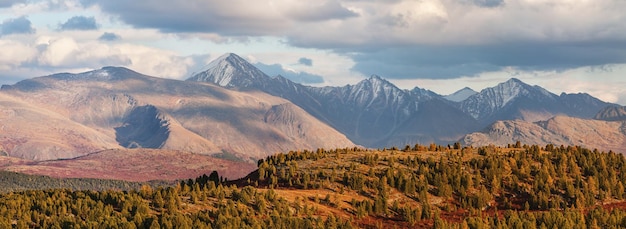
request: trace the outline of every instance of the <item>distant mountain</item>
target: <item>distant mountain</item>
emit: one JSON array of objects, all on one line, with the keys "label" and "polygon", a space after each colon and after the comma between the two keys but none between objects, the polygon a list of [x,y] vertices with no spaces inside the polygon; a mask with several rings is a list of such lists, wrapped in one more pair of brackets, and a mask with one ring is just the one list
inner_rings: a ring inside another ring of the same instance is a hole
[{"label": "distant mountain", "polygon": [[[71,158],[106,149],[125,148],[148,148],[177,150],[208,155],[217,155],[251,162],[275,153],[299,149],[333,148],[355,146],[345,136],[286,100],[260,92],[240,92],[226,89],[207,84],[165,79],[143,75],[125,68],[107,67],[102,69],[78,74],[58,74],[25,80],[9,86],[4,86],[0,92],[0,100],[5,97],[8,102],[0,103],[0,108],[14,114],[2,133],[1,145],[5,155],[37,160],[48,160],[62,158]],[[250,75],[233,74],[231,79],[247,79]],[[237,80],[226,83],[244,83],[253,81]]]},{"label": "distant mountain", "polygon": [[519,141],[526,144],[531,144],[544,145],[548,144],[561,145],[578,145],[589,148],[594,148],[606,151],[612,150],[618,152],[626,152],[626,121],[613,122],[585,119],[562,116],[557,116],[545,121],[531,122],[520,120],[497,121],[482,131],[466,135],[462,140],[462,144],[475,146],[491,144],[503,146]]},{"label": "distant mountain", "polygon": [[557,115],[565,115],[575,117],[590,118],[601,109],[609,105],[587,94],[562,94],[558,96],[538,86],[531,86],[513,78],[494,87],[485,89],[480,92],[476,92],[469,88],[464,88],[453,94],[445,97],[428,90],[417,87],[411,90],[402,90],[380,77],[375,75],[356,84],[339,87],[311,87],[295,83],[281,76],[269,77],[237,55],[231,53],[223,56],[210,63],[205,71],[191,77],[187,81],[201,81],[241,90],[258,90],[287,99],[322,121],[344,134],[355,143],[369,147],[384,147],[388,146],[430,142],[447,143],[453,142],[465,134],[478,130],[498,120],[511,120],[520,119],[530,121],[546,120]]},{"label": "distant mountain", "polygon": [[591,118],[599,110],[611,104],[599,100],[586,94],[562,94],[558,96],[538,86],[530,86],[517,79],[513,78],[494,87],[484,89],[477,94],[471,96],[461,102],[458,106],[461,110],[475,118],[482,125],[486,125],[499,120],[511,120],[520,119],[528,121],[534,121],[545,120],[558,115],[565,115],[574,117]]},{"label": "distant mountain", "polygon": [[[477,130],[478,126],[472,118],[461,112],[439,95],[431,91],[415,87],[413,90],[402,90],[391,83],[378,76],[374,75],[354,85],[348,85],[341,87],[311,87],[295,83],[281,76],[271,78],[267,76],[256,73],[252,76],[244,77],[237,81],[231,81],[224,87],[235,88],[254,89],[287,99],[344,134],[351,140],[357,144],[370,147],[384,147],[392,145],[452,141],[457,139],[470,131]],[[209,68],[197,75],[191,77],[186,81],[200,81],[219,84],[215,79],[233,72],[258,72],[248,67],[253,66],[245,63],[224,61],[229,58],[219,58],[209,64]],[[246,61],[234,54],[227,54],[232,60]],[[440,115],[444,110],[446,115]],[[454,122],[458,125],[448,125]]]},{"label": "distant mountain", "polygon": [[600,120],[611,121],[626,121],[626,107],[622,106],[609,106],[599,112],[595,115],[594,119]]},{"label": "distant mountain", "polygon": [[445,99],[455,102],[460,102],[468,98],[469,97],[478,93],[472,89],[468,87],[463,88],[449,95],[444,96]]},{"label": "distant mountain", "polygon": [[608,103],[600,100],[586,93],[578,93],[572,94],[560,93],[559,99],[565,108],[567,112],[566,113],[568,116],[584,118],[592,118],[600,111],[608,107],[612,107],[617,106],[616,104]]}]

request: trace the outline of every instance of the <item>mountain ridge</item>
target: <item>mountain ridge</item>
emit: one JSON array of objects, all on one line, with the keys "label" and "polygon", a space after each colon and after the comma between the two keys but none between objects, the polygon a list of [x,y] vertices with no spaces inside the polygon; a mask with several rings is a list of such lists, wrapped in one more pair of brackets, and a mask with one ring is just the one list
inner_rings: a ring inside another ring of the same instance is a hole
[{"label": "mountain ridge", "polygon": [[[289,100],[317,118],[343,133],[350,139],[357,144],[369,147],[387,147],[399,144],[418,142],[424,144],[432,142],[443,143],[450,143],[467,134],[481,129],[498,120],[510,120],[521,119],[531,121],[545,120],[558,115],[566,115],[585,118],[591,118],[597,111],[610,104],[601,101],[587,94],[562,94],[558,96],[538,86],[531,86],[516,78],[512,78],[495,86],[476,92],[468,88],[464,88],[456,92],[466,92],[456,102],[429,90],[416,87],[411,90],[403,90],[378,75],[373,75],[352,85],[316,87],[302,85],[280,76],[272,78],[264,74],[255,74],[238,83],[238,81],[230,81],[226,88],[230,88],[262,91]],[[201,81],[217,84],[214,79],[227,74],[210,67],[198,75],[190,77],[188,81]],[[218,58],[208,66],[221,66],[228,63]],[[248,69],[238,72],[248,72],[253,71]],[[444,110],[447,115],[440,115]],[[238,61],[246,61],[239,57]],[[230,67],[236,69],[234,65]]]}]

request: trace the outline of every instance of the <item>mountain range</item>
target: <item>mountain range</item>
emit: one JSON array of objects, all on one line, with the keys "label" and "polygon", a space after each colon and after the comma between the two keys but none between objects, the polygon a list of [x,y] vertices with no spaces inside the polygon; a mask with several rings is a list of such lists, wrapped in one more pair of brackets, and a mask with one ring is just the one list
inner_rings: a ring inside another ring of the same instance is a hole
[{"label": "mountain range", "polygon": [[[24,80],[12,85],[3,85],[0,94],[0,157],[20,158],[42,166],[67,166],[60,163],[46,163],[57,160],[73,161],[91,155],[110,155],[136,148],[169,150],[178,154],[203,155],[235,162],[229,169],[237,168],[236,163],[249,164],[274,153],[296,150],[361,146],[375,148],[433,143],[450,144],[459,141],[466,145],[503,144],[520,141],[530,144],[579,144],[592,148],[625,150],[623,121],[626,113],[623,108],[600,100],[585,93],[556,95],[538,86],[531,86],[515,78],[478,92],[466,87],[450,95],[444,96],[423,88],[402,89],[381,77],[374,75],[353,85],[316,87],[295,83],[282,76],[269,76],[236,54],[228,53],[211,62],[204,70],[183,81],[147,76],[122,67],[108,67],[79,74],[61,73]],[[99,156],[99,164],[109,156]],[[157,151],[141,151],[159,155]],[[192,165],[194,160],[185,160]]]},{"label": "mountain range", "polygon": [[538,86],[532,86],[514,78],[490,88],[477,92],[469,88],[464,88],[450,95],[443,96],[428,90],[417,87],[411,90],[403,90],[384,79],[375,75],[356,84],[339,87],[312,87],[295,83],[281,76],[269,77],[236,54],[229,53],[218,58],[210,64],[208,69],[191,77],[186,81],[196,81],[207,82],[232,89],[248,91],[256,90],[284,98],[301,107],[309,113],[344,134],[355,143],[368,147],[384,147],[418,143],[451,143],[459,140],[466,134],[481,130],[500,120],[522,120],[531,122],[545,120],[559,115],[587,119],[593,118],[603,108],[614,105],[602,101],[585,93],[556,95]]}]

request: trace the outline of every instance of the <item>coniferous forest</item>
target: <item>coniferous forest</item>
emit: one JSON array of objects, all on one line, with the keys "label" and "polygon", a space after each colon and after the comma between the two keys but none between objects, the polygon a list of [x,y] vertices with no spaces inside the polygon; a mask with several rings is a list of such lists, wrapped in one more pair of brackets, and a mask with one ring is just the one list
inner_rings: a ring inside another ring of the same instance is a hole
[{"label": "coniferous forest", "polygon": [[0,195],[0,228],[449,228],[626,228],[626,161],[623,155],[613,152],[600,152],[575,146],[523,145],[518,142],[505,147],[488,146],[478,147],[464,147],[458,144],[448,146],[430,145],[418,145],[387,149],[369,150],[354,148],[308,151],[295,151],[274,155],[258,161],[258,170],[239,180],[227,181],[215,173],[171,184],[163,183],[117,183],[105,181],[115,185],[97,185],[98,180],[75,184],[64,186],[31,186],[31,188],[7,189]]}]

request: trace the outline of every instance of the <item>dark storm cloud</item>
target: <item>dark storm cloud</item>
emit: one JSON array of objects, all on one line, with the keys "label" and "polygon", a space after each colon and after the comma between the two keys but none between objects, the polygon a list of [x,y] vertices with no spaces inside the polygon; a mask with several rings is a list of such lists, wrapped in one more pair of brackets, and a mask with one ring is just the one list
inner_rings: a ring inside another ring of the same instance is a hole
[{"label": "dark storm cloud", "polygon": [[59,25],[59,29],[62,30],[97,30],[98,26],[94,17],[78,16],[74,16],[66,21],[65,23]]},{"label": "dark storm cloud", "polygon": [[353,69],[366,75],[377,74],[392,78],[427,78],[431,79],[452,78],[463,76],[473,76],[482,72],[497,71],[507,67],[514,67],[526,70],[562,70],[579,67],[595,65],[626,63],[626,42],[617,43],[608,42],[602,43],[526,43],[475,46],[417,46],[383,49],[375,51],[369,50],[356,54],[349,54],[356,63]]},{"label": "dark storm cloud", "polygon": [[308,66],[312,66],[313,64],[313,60],[309,58],[303,57],[301,58],[299,58],[298,63],[304,65]]},{"label": "dark storm cloud", "polygon": [[32,26],[32,24],[30,20],[29,20],[24,16],[22,16],[22,17],[4,20],[2,24],[0,24],[0,35],[19,34],[26,34],[35,33],[35,29]]},{"label": "dark storm cloud", "polygon": [[288,71],[283,68],[281,64],[274,64],[268,65],[260,62],[255,64],[254,65],[269,76],[275,76],[280,75],[294,82],[307,84],[322,83],[324,82],[323,77],[317,75],[304,72],[296,72]]},{"label": "dark storm cloud", "polygon": [[5,8],[10,7],[15,4],[18,3],[22,3],[26,1],[24,0],[0,0],[0,8]]},{"label": "dark storm cloud", "polygon": [[472,3],[478,6],[485,7],[496,7],[500,6],[504,4],[504,0],[471,0]]},{"label": "dark storm cloud", "polygon": [[99,38],[99,40],[104,41],[116,41],[121,39],[122,38],[118,35],[114,33],[108,32],[104,32]]}]

